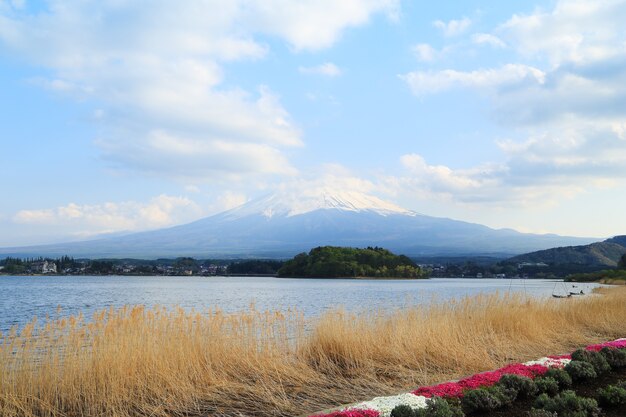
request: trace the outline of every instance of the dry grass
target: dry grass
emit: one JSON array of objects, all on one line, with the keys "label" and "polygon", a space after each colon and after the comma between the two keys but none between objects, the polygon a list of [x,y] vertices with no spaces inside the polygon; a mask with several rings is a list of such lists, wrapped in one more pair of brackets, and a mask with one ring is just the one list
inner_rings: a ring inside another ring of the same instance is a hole
[{"label": "dry grass", "polygon": [[600,280],[599,283],[610,285],[626,285],[626,279],[610,278],[604,278]]},{"label": "dry grass", "polygon": [[626,288],[614,288],[597,295],[565,300],[530,300],[515,296],[481,296],[449,302],[357,316],[335,310],[318,319],[307,321],[298,312],[266,313],[254,310],[231,315],[219,311],[195,312],[137,307],[103,311],[87,321],[80,317],[31,324],[0,338],[0,415],[5,416],[294,416],[340,404],[403,391],[418,386],[494,368],[509,362],[532,359],[551,353],[567,352],[579,345],[626,336]]}]

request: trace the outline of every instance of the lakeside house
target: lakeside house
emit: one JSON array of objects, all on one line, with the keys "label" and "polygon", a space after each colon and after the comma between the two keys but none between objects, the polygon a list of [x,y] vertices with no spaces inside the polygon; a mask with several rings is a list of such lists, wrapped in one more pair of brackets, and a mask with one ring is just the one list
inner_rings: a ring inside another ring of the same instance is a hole
[{"label": "lakeside house", "polygon": [[522,262],[517,265],[517,268],[520,269],[527,267],[548,267],[549,265],[543,262]]},{"label": "lakeside house", "polygon": [[46,260],[42,261],[37,261],[32,263],[30,267],[30,272],[38,274],[57,274],[57,266],[55,262]]}]

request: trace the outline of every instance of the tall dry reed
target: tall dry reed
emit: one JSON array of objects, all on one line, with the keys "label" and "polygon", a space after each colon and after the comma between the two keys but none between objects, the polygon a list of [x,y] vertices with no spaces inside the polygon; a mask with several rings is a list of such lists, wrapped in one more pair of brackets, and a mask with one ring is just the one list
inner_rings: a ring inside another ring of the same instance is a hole
[{"label": "tall dry reed", "polygon": [[317,319],[306,320],[299,312],[261,312],[254,309],[236,314],[227,314],[221,311],[187,312],[180,309],[129,307],[98,312],[89,321],[81,316],[31,323],[0,337],[0,416],[294,416],[340,404],[392,393],[497,367],[512,361],[528,360],[552,353],[567,352],[580,345],[626,335],[626,287],[602,291],[602,295],[566,300],[535,300],[513,295],[487,295],[384,312],[380,311],[357,315],[339,310],[332,311]]}]

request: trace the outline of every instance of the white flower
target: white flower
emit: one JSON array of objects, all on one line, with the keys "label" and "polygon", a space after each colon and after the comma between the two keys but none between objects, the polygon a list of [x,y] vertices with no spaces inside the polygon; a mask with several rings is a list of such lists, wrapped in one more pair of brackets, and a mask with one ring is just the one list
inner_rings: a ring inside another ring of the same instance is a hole
[{"label": "white flower", "polygon": [[557,359],[545,357],[534,361],[525,362],[524,365],[530,366],[533,365],[540,365],[553,368],[556,367],[561,368],[568,364],[572,360],[565,358]]},{"label": "white flower", "polygon": [[427,398],[422,396],[416,395],[409,393],[394,396],[382,397],[377,397],[369,401],[362,402],[349,407],[348,409],[370,409],[378,411],[380,413],[380,417],[389,417],[394,408],[399,405],[407,405],[415,409],[418,408],[422,408],[426,407]]}]

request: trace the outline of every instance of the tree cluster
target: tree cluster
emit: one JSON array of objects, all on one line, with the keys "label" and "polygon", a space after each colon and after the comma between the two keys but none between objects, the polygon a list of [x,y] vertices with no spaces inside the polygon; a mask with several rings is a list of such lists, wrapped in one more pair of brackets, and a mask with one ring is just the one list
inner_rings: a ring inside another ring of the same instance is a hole
[{"label": "tree cluster", "polygon": [[308,254],[302,253],[285,263],[278,271],[278,276],[331,278],[340,277],[386,277],[409,278],[425,278],[425,273],[412,260],[403,255],[396,255],[385,249],[377,247],[370,247],[363,249],[326,246],[312,249]]},{"label": "tree cluster", "polygon": [[228,274],[239,274],[252,275],[256,274],[265,275],[269,275],[276,274],[279,269],[283,266],[284,262],[273,260],[247,260],[249,261],[231,262],[228,266]]},{"label": "tree cluster", "polygon": [[3,266],[2,272],[6,274],[13,274],[17,275],[31,273],[37,264],[40,264],[44,262],[54,263],[60,269],[75,267],[78,263],[71,257],[67,256],[63,256],[57,259],[38,257],[34,258],[23,258],[25,259],[8,257],[3,260],[0,260],[0,266]]}]

